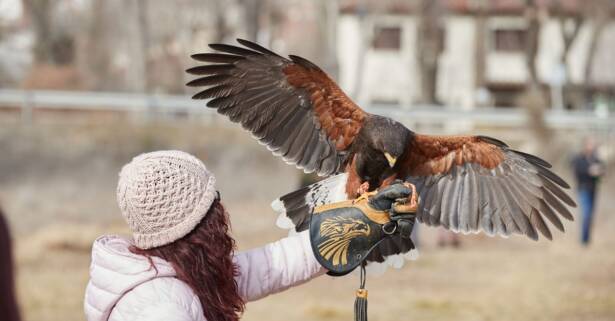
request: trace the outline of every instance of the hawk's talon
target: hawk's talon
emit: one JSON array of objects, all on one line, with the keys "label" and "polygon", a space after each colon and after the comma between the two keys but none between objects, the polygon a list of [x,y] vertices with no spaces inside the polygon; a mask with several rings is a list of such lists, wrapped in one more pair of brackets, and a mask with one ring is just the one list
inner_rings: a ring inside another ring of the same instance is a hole
[{"label": "hawk's talon", "polygon": [[370,187],[370,186],[369,182],[363,182],[359,187],[357,190],[358,195],[362,195],[368,192]]},{"label": "hawk's talon", "polygon": [[397,213],[415,213],[418,209],[418,205],[417,194],[415,185],[408,182],[404,182],[404,185],[410,189],[411,189],[412,193],[410,197],[400,202],[397,200],[393,206],[394,211]]}]

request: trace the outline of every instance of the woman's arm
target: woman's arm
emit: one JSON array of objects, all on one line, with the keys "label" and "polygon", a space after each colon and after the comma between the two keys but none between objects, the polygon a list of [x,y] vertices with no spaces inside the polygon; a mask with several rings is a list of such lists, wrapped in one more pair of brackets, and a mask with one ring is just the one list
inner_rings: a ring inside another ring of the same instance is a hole
[{"label": "woman's arm", "polygon": [[296,235],[285,238],[260,248],[236,254],[234,262],[238,265],[240,274],[236,279],[240,295],[247,301],[253,301],[274,293],[280,292],[289,288],[306,282],[313,278],[326,272],[317,261],[312,252],[308,231],[304,231]]}]

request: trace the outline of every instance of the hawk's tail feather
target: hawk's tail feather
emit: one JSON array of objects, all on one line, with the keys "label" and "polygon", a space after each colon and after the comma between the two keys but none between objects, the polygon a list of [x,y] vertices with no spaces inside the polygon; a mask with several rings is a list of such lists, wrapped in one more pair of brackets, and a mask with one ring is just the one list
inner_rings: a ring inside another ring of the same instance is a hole
[{"label": "hawk's tail feather", "polygon": [[368,274],[373,275],[379,275],[384,273],[388,267],[399,269],[403,267],[406,260],[416,260],[418,257],[418,251],[411,239],[405,239],[398,236],[394,236],[381,242],[369,255],[367,258],[368,263],[366,267]]},{"label": "hawk's tail feather", "polygon": [[405,261],[413,261],[418,259],[419,253],[418,249],[412,249],[405,253],[395,254],[387,256],[384,262],[369,261],[369,258],[366,266],[366,270],[369,275],[382,275],[389,267],[397,269],[401,269],[405,265]]},{"label": "hawk's tail feather", "polygon": [[276,222],[277,226],[286,229],[294,229],[298,232],[305,230],[309,228],[309,222],[308,217],[315,207],[325,204],[333,203],[343,201],[348,199],[345,190],[348,174],[344,173],[330,177],[287,194],[273,201],[271,205],[274,210],[280,214]]}]

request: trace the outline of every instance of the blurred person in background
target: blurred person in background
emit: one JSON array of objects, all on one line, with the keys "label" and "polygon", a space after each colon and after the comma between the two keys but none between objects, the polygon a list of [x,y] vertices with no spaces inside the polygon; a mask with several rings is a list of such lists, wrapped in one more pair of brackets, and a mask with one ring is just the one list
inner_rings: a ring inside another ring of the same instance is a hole
[{"label": "blurred person in background", "polygon": [[19,311],[16,298],[14,285],[15,281],[11,238],[8,225],[1,208],[0,209],[0,319],[8,321],[20,321]]},{"label": "blurred person in background", "polygon": [[594,139],[588,138],[583,142],[583,147],[581,152],[572,159],[572,164],[577,184],[579,202],[582,216],[581,225],[581,244],[587,246],[590,240],[593,217],[595,207],[596,195],[599,181],[605,170],[603,163],[598,158],[596,154],[596,145]]},{"label": "blurred person in background", "polygon": [[132,239],[109,235],[98,238],[93,244],[90,278],[86,291],[84,307],[88,321],[148,320],[183,321],[203,320],[218,321],[237,321],[244,309],[245,302],[255,300],[305,282],[325,272],[314,256],[311,248],[308,231],[278,241],[257,249],[235,254],[235,241],[230,235],[229,217],[222,204],[215,186],[215,178],[200,160],[186,153],[177,151],[159,151],[138,156],[121,169],[117,190],[117,199],[120,209],[132,232]]}]

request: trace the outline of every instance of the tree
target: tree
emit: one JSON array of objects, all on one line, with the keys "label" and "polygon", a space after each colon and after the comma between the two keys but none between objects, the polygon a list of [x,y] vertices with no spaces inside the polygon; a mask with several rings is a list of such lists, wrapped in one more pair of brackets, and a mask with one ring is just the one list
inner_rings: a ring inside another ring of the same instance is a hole
[{"label": "tree", "polygon": [[[357,72],[356,76],[356,80],[350,94],[352,98],[358,100],[362,87],[362,82],[364,75],[365,62],[367,53],[368,45],[371,41],[370,37],[371,33],[367,29],[366,19],[368,12],[366,5],[365,0],[359,0],[356,6],[356,14],[359,26],[359,36],[360,38],[358,52],[358,57],[355,68]],[[363,103],[360,100],[359,103]]]},{"label": "tree", "polygon": [[538,51],[539,43],[540,24],[538,8],[536,0],[526,0],[525,17],[527,21],[527,41],[525,50],[526,64],[529,78],[526,84],[526,88],[537,88],[539,85],[538,77],[536,67],[536,59]]},{"label": "tree", "polygon": [[592,89],[594,82],[592,72],[594,63],[596,56],[599,40],[605,28],[610,21],[610,16],[615,7],[615,6],[611,0],[594,0],[585,2],[585,11],[586,19],[591,27],[590,41],[588,51],[588,56],[584,68],[585,96],[588,103],[591,99]]},{"label": "tree", "polygon": [[[567,13],[560,0],[559,0],[554,3],[553,10],[558,19],[563,43],[563,49],[560,58],[560,64],[564,69],[564,76],[565,76],[563,85],[564,91],[562,92],[566,93],[570,91],[571,83],[570,77],[571,73],[570,66],[568,62],[568,56],[571,48],[580,30],[583,23],[583,17],[579,12]],[[562,95],[562,102],[563,106],[569,106],[567,95]]]},{"label": "tree", "polygon": [[36,38],[36,42],[34,50],[34,57],[37,62],[51,62],[50,56],[52,47],[51,40],[51,31],[52,9],[53,5],[52,0],[22,0],[23,12],[27,17],[26,21],[32,25]]},{"label": "tree", "polygon": [[570,82],[570,71],[568,61],[568,55],[573,44],[578,34],[583,23],[583,19],[581,13],[567,14],[562,5],[561,0],[555,2],[554,11],[558,17],[558,22],[559,20],[561,34],[564,46],[561,57],[561,63],[566,69],[566,74],[567,82]]},{"label": "tree", "polygon": [[315,4],[317,7],[317,12],[319,32],[320,52],[321,59],[323,66],[333,78],[337,78],[338,74],[338,66],[336,50],[337,18],[339,9],[337,0],[320,0]]},{"label": "tree", "polygon": [[24,15],[26,16],[25,21],[31,23],[36,39],[34,50],[34,58],[37,63],[63,65],[71,63],[74,58],[74,36],[67,30],[53,25],[53,17],[54,11],[59,1],[57,0],[22,0]]},{"label": "tree", "polygon": [[149,94],[152,90],[152,80],[150,76],[150,72],[149,63],[150,59],[149,54],[149,50],[151,46],[150,41],[149,15],[148,4],[147,0],[137,0],[136,4],[137,6],[137,19],[139,27],[139,39],[141,46],[141,60],[144,65],[142,69],[143,74],[143,91]]},{"label": "tree", "polygon": [[521,105],[524,107],[528,118],[530,128],[534,134],[539,149],[551,156],[550,141],[553,133],[546,123],[544,115],[546,106],[546,100],[540,86],[536,66],[536,59],[539,47],[539,34],[541,25],[538,6],[535,0],[526,0],[525,18],[527,22],[527,41],[526,45],[525,58],[528,75],[525,91],[520,100]]},{"label": "tree", "polygon": [[225,5],[228,1],[221,0],[217,0],[213,2],[213,6],[215,14],[215,34],[214,38],[215,42],[220,43],[224,42],[229,35],[230,31],[227,25],[226,14],[226,9],[227,9]]},{"label": "tree", "polygon": [[247,34],[248,40],[257,41],[259,33],[260,27],[261,14],[263,10],[263,7],[265,0],[242,0],[242,3],[246,20],[245,21],[247,30]]},{"label": "tree", "polygon": [[[614,8],[612,0],[591,0],[582,2],[579,11],[571,14],[566,12],[563,6],[562,0],[555,1],[554,11],[558,18],[564,47],[561,57],[561,63],[565,68],[565,73],[566,77],[564,87],[564,92],[570,92],[571,83],[570,74],[570,66],[568,62],[568,57],[571,47],[578,35],[582,25],[588,23],[590,27],[590,39],[588,49],[588,57],[585,63],[584,70],[584,87],[587,100],[590,100],[593,86],[592,68],[595,58],[600,37],[603,31],[610,20],[610,16]],[[568,105],[566,96],[564,96],[564,106]]]},{"label": "tree", "polygon": [[441,25],[440,17],[442,16],[442,10],[440,1],[422,0],[420,3],[418,21],[419,19],[418,34],[418,42],[417,44],[421,83],[421,99],[424,104],[438,104],[436,95],[437,83],[437,76],[439,56],[443,49],[444,35],[444,31]]},{"label": "tree", "polygon": [[477,7],[475,39],[475,53],[474,51],[475,59],[475,88],[484,88],[486,84],[485,74],[486,66],[486,49],[485,40],[487,37],[487,31],[486,24],[488,8],[488,0],[477,0]]}]

